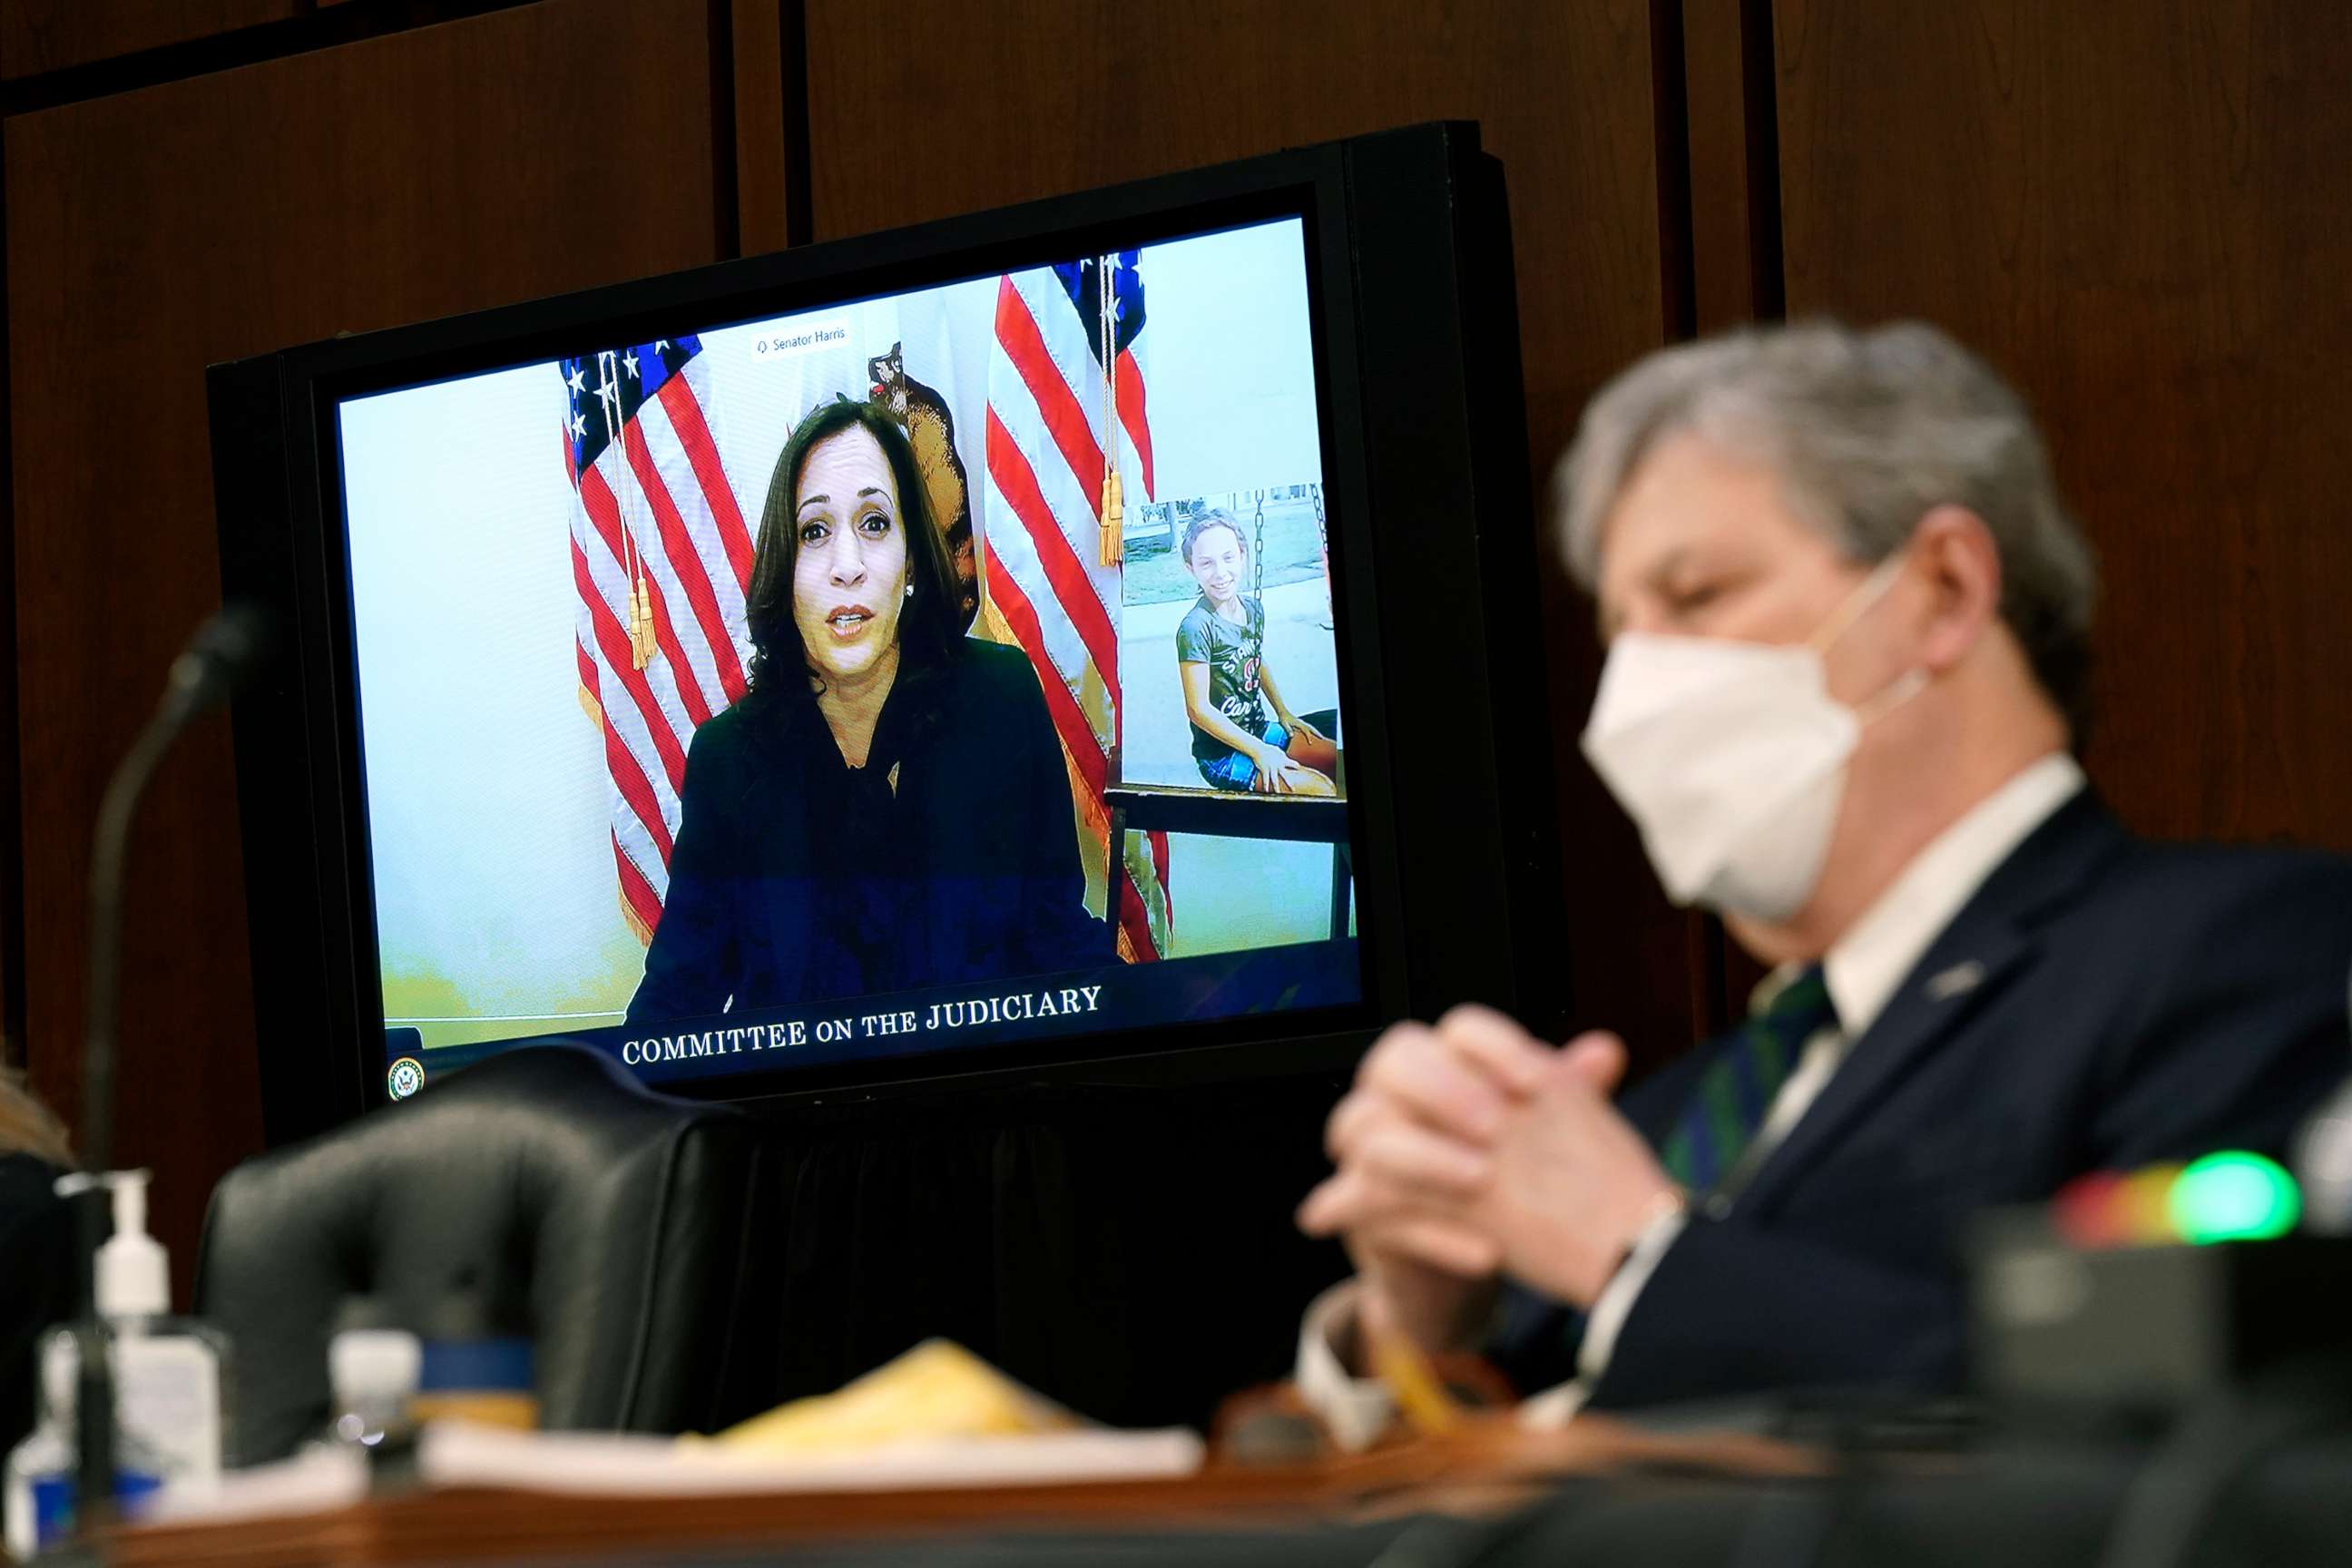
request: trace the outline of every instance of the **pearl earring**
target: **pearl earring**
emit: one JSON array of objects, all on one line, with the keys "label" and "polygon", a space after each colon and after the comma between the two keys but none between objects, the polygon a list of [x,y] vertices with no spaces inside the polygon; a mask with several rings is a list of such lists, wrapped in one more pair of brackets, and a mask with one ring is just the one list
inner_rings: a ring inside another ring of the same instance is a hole
[{"label": "pearl earring", "polygon": [[910,583],[905,586],[904,593],[905,598],[911,599],[915,595],[915,586]]}]

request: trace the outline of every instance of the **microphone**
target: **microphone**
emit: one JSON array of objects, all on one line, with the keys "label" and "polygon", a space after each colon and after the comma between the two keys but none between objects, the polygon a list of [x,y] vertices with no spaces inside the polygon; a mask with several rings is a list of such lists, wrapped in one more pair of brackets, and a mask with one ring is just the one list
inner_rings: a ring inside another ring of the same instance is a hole
[{"label": "microphone", "polygon": [[268,650],[268,621],[256,607],[239,603],[226,606],[202,625],[172,666],[158,706],[111,776],[100,804],[93,837],[89,889],[90,923],[80,1151],[89,1173],[59,1183],[78,1211],[83,1308],[75,1328],[79,1364],[76,1422],[78,1448],[77,1532],[84,1539],[112,1513],[115,1394],[105,1326],[100,1314],[95,1275],[98,1252],[111,1230],[110,1186],[104,1178],[112,1168],[124,873],[130,831],[138,802],[164,754],[190,722],[223,703],[265,662]]},{"label": "microphone", "polygon": [[233,603],[203,624],[171,667],[158,717],[168,717],[176,728],[226,701],[263,663],[268,651],[268,621],[254,605]]},{"label": "microphone", "polygon": [[121,908],[124,866],[130,830],[138,802],[157,766],[186,724],[224,702],[263,662],[268,649],[267,621],[255,606],[240,604],[227,606],[203,624],[171,667],[158,707],[111,777],[102,798],[95,829],[90,876],[90,936],[82,1137],[82,1154],[93,1172],[111,1170],[116,1029],[119,1014]]}]

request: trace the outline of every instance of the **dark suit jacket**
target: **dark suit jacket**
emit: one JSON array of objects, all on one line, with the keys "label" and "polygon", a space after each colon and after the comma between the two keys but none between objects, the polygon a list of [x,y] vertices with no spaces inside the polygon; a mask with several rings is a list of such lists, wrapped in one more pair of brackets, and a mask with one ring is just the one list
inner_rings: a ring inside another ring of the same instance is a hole
[{"label": "dark suit jacket", "polygon": [[631,1023],[715,1016],[726,1006],[788,1006],[822,998],[1055,972],[1114,960],[1109,927],[1087,914],[1068,774],[1037,676],[1021,651],[967,638],[926,690],[902,679],[879,716],[866,767],[851,771],[811,699],[753,694],[698,728],[689,749],[667,897],[628,1016]]},{"label": "dark suit jacket", "polygon": [[[1720,1218],[1696,1212],[1634,1301],[1592,1402],[1619,1406],[1777,1389],[1902,1385],[1932,1392],[1957,1388],[1965,1373],[1958,1242],[1964,1220],[1981,1207],[2043,1200],[2074,1177],[2243,1147],[2282,1156],[2294,1129],[2327,1089],[2352,1074],[2347,1013],[2352,973],[2352,863],[2307,852],[2157,844],[2132,837],[2084,791],[2016,848],[1935,941],[1802,1117]],[[1581,1321],[1521,1293],[1507,1305],[1493,1352],[1525,1389],[1571,1377]],[[1721,1041],[1636,1086],[1622,1108],[1654,1144],[1670,1131]]]}]

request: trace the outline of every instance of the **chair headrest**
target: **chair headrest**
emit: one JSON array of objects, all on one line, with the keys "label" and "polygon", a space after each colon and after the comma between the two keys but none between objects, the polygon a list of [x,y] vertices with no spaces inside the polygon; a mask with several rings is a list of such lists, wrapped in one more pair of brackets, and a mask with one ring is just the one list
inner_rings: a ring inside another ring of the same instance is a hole
[{"label": "chair headrest", "polygon": [[325,1341],[352,1299],[371,1299],[378,1315],[433,1339],[520,1334],[535,1342],[542,1417],[550,1426],[625,1426],[646,1415],[644,1382],[666,1364],[656,1335],[695,1332],[740,1252],[756,1144],[740,1112],[648,1091],[609,1057],[583,1046],[527,1047],[487,1058],[346,1128],[246,1163],[225,1177],[214,1195],[199,1260],[198,1309],[227,1329],[240,1350],[239,1397],[240,1449],[251,1458],[297,1443],[325,1417]]}]

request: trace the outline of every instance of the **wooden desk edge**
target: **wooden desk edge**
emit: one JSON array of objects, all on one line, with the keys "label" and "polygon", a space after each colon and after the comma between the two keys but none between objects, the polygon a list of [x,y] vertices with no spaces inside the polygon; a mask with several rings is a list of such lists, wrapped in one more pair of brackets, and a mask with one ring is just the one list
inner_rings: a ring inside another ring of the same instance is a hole
[{"label": "wooden desk edge", "polygon": [[595,1496],[454,1487],[371,1500],[317,1515],[121,1530],[106,1541],[107,1560],[126,1568],[176,1564],[293,1568],[621,1552],[651,1547],[711,1550],[749,1543],[895,1538],[962,1531],[1118,1527],[1206,1529],[1341,1521],[1423,1501],[1437,1511],[1491,1511],[1557,1480],[1641,1471],[1669,1471],[1769,1480],[1816,1476],[1826,1467],[1816,1453],[1746,1435],[1659,1435],[1594,1417],[1556,1432],[1522,1432],[1491,1422],[1443,1439],[1418,1439],[1360,1455],[1286,1466],[1212,1466],[1192,1476],[1163,1479],[898,1490]]}]

